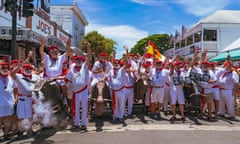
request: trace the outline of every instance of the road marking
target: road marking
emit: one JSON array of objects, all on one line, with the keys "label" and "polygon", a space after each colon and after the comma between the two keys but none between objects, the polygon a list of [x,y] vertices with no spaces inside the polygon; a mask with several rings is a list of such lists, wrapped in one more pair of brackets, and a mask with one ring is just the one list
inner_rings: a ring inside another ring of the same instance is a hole
[{"label": "road marking", "polygon": [[[117,127],[116,125],[110,126],[105,126],[102,128],[102,132],[116,132],[133,131],[152,130],[161,130],[174,131],[178,130],[179,131],[195,131],[193,130],[202,131],[240,131],[240,126],[212,126],[206,125],[208,126],[197,125],[193,125],[175,124],[152,124],[150,125],[129,125],[125,127],[123,126],[118,125]],[[65,134],[76,133],[69,130],[65,130],[63,131],[59,131],[55,134]],[[88,134],[89,132],[91,133],[96,132],[96,127],[88,127]]]}]

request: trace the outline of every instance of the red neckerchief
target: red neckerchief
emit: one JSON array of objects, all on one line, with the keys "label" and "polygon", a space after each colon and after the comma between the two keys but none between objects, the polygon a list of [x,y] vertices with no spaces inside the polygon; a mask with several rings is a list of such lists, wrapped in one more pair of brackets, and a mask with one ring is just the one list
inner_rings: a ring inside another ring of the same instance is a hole
[{"label": "red neckerchief", "polygon": [[0,76],[4,77],[2,78],[7,78],[9,74],[9,71],[8,73],[4,75],[1,73],[0,72]]},{"label": "red neckerchief", "polygon": [[100,60],[98,61],[102,64],[106,63],[104,62],[106,61]]},{"label": "red neckerchief", "polygon": [[23,73],[22,74],[25,78],[32,79],[32,73],[31,75],[27,75]]},{"label": "red neckerchief", "polygon": [[179,77],[181,73],[181,70],[176,70],[176,71],[178,75]]},{"label": "red neckerchief", "polygon": [[117,68],[112,69],[114,70],[114,76],[116,76],[119,69]]},{"label": "red neckerchief", "polygon": [[61,75],[62,76],[66,75],[69,71],[69,68],[65,69],[64,69]]},{"label": "red neckerchief", "polygon": [[81,66],[75,66],[75,68],[74,66],[75,70],[79,72],[81,68]]},{"label": "red neckerchief", "polygon": [[223,78],[227,75],[231,73],[232,73],[233,70],[229,70],[231,71],[227,71],[222,75],[222,79]]}]

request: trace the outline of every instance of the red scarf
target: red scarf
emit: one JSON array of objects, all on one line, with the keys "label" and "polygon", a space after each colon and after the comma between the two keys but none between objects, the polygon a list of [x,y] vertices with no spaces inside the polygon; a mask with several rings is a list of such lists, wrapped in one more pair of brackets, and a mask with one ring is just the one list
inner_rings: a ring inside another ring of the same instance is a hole
[{"label": "red scarf", "polygon": [[64,69],[61,75],[61,76],[65,76],[69,71],[69,68],[65,69]]},{"label": "red scarf", "polygon": [[226,71],[222,76],[223,79],[226,75],[227,75],[233,72],[232,71],[231,69],[230,71]]},{"label": "red scarf", "polygon": [[79,72],[81,68],[81,66],[76,66],[74,67],[77,72]]}]

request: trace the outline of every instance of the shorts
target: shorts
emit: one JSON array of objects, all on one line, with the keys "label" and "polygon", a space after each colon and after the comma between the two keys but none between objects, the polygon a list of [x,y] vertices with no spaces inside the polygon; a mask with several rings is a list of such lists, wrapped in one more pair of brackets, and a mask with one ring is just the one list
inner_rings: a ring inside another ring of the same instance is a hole
[{"label": "shorts", "polygon": [[151,103],[157,103],[155,102],[163,103],[164,95],[164,88],[153,88],[152,91],[151,99]]},{"label": "shorts", "polygon": [[13,115],[14,111],[14,109],[13,105],[8,105],[10,106],[0,106],[0,117],[4,117]]},{"label": "shorts", "polygon": [[214,98],[214,94],[212,93],[208,93],[210,94],[204,94],[206,98],[206,102],[208,103],[212,103]]}]

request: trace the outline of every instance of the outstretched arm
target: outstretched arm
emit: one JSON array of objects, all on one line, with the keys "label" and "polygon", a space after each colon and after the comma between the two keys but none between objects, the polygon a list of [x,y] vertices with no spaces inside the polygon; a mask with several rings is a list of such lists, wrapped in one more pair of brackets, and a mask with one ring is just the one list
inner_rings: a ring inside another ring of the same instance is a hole
[{"label": "outstretched arm", "polygon": [[25,61],[20,62],[18,66],[12,70],[10,74],[13,79],[15,80],[16,78],[16,74],[20,69],[22,65],[22,64],[27,63],[28,63],[31,57],[32,57],[32,53],[29,53],[27,59],[26,57]]},{"label": "outstretched arm", "polygon": [[70,49],[71,45],[71,39],[70,37],[67,41],[66,48],[66,52],[67,56],[71,56],[71,47]]},{"label": "outstretched arm", "polygon": [[39,53],[43,59],[44,51],[45,39],[46,38],[42,37],[40,39],[40,44]]}]

